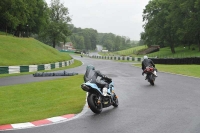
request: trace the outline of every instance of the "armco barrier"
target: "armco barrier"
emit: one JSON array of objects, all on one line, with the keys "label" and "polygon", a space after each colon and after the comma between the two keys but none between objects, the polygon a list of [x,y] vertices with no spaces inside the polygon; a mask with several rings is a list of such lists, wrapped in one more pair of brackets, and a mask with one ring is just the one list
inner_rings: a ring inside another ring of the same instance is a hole
[{"label": "armco barrier", "polygon": [[[155,64],[200,64],[200,57],[190,57],[186,58],[149,58],[152,59]],[[94,55],[89,57],[100,59],[103,59],[118,60],[136,61],[141,62],[143,61],[143,58],[142,57],[138,57],[122,56],[98,56]]]},{"label": "armco barrier", "polygon": [[153,60],[152,61],[156,64],[200,64],[200,57],[189,57],[185,58],[149,58]]},{"label": "armco barrier", "polygon": [[32,65],[16,66],[3,66],[1,67],[0,65],[0,74],[11,74],[15,73],[30,72],[34,72],[42,70],[49,70],[57,68],[59,68],[63,67],[68,66],[74,63],[74,59],[70,59],[72,60],[62,62],[58,62],[50,64],[44,64],[36,65]]},{"label": "armco barrier", "polygon": [[132,61],[139,61],[140,62],[144,59],[141,57],[137,57],[123,56],[100,56],[94,55],[89,57],[92,57],[90,58],[104,59],[115,60],[119,60]]},{"label": "armco barrier", "polygon": [[0,73],[3,74],[9,73],[9,67],[0,67]]}]

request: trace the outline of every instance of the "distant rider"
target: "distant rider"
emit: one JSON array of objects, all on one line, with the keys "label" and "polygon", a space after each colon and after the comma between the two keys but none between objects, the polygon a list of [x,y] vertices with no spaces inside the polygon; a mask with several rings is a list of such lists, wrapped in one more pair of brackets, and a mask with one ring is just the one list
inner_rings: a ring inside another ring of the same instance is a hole
[{"label": "distant rider", "polygon": [[147,57],[145,54],[144,59],[142,62],[142,71],[143,69],[142,75],[144,75],[144,70],[145,70],[147,66],[153,66],[154,68],[154,75],[157,77],[156,71],[158,70],[155,68],[155,66],[154,62],[150,59],[148,59],[148,55]]},{"label": "distant rider", "polygon": [[109,86],[108,83],[103,80],[102,79],[102,78],[106,78],[109,79],[107,76],[102,74],[99,70],[95,70],[95,67],[93,65],[89,65],[86,67],[86,71],[84,75],[84,80],[85,82],[90,81],[91,83],[95,83],[96,84],[101,88],[103,88],[103,95],[106,96],[107,94],[107,90]]}]

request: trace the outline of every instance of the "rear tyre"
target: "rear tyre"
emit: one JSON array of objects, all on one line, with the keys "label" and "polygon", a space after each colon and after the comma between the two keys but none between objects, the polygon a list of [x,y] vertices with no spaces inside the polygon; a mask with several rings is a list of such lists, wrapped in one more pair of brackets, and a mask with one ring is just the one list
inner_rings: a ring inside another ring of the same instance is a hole
[{"label": "rear tyre", "polygon": [[98,96],[95,94],[89,94],[87,98],[87,101],[90,108],[93,112],[97,114],[101,113],[102,109],[102,103],[98,103]]},{"label": "rear tyre", "polygon": [[154,81],[152,80],[150,80],[150,83],[153,87],[154,85]]},{"label": "rear tyre", "polygon": [[153,74],[152,74],[148,77],[150,77],[150,83],[153,87],[154,83],[155,78]]}]

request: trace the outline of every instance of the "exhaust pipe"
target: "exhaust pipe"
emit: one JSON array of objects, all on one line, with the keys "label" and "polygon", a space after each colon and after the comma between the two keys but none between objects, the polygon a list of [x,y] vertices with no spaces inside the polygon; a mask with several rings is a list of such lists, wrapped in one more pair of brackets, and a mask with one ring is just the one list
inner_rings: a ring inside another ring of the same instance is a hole
[{"label": "exhaust pipe", "polygon": [[90,89],[87,85],[83,84],[82,83],[81,87],[84,91],[89,92]]}]

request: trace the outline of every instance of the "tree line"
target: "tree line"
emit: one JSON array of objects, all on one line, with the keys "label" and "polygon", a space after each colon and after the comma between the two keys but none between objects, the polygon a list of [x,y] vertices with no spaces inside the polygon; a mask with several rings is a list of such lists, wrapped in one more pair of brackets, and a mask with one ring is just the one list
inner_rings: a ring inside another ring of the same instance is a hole
[{"label": "tree line", "polygon": [[106,49],[110,51],[116,51],[126,49],[131,47],[136,44],[135,42],[131,41],[129,37],[121,36],[116,35],[112,33],[98,33],[98,31],[94,29],[90,28],[80,29],[82,28],[77,28],[72,25],[71,26],[71,30],[73,34],[70,36],[69,37],[67,41],[72,41],[76,49],[80,49],[93,50],[95,49],[97,44],[100,45],[101,45]]},{"label": "tree line", "polygon": [[37,0],[32,1],[28,0],[1,0],[0,3],[0,19],[1,17],[0,23],[0,27],[1,31],[5,31],[6,33],[10,33],[14,35],[19,37],[24,36],[29,36],[28,33],[28,32],[35,33],[39,33],[42,29],[47,23],[48,19],[48,8],[46,3],[42,0]]},{"label": "tree line", "polygon": [[71,19],[68,15],[68,8],[64,7],[64,5],[58,0],[51,0],[51,3],[49,7],[46,2],[43,0],[1,0],[0,3],[0,18],[1,16],[0,25],[0,30],[18,37],[23,37],[36,36],[39,38],[48,38],[48,42],[49,40],[54,48],[61,38],[62,38],[66,37],[71,34],[71,33],[68,28],[68,24],[71,20]]},{"label": "tree line", "polygon": [[171,50],[172,53],[176,53],[175,48],[177,46],[184,46],[182,47],[188,46],[189,50],[192,44],[195,44],[199,46],[199,52],[200,50],[200,0],[150,0],[143,11],[143,20],[145,23],[143,27],[144,27],[144,32],[141,33],[141,40],[143,40],[145,44],[149,45],[147,46],[154,45],[159,45],[162,47],[169,46]]},{"label": "tree line", "polygon": [[111,33],[98,33],[98,31],[94,29],[90,28],[83,29],[74,27],[74,25],[70,23],[71,19],[69,16],[68,8],[64,6],[64,4],[59,2],[61,0],[51,0],[50,6],[43,0],[0,0],[0,31],[2,31],[13,35],[17,37],[27,37],[31,36],[55,48],[56,45],[59,45],[60,42],[72,42],[76,49],[81,49],[94,50],[97,44],[103,45],[106,50],[113,51],[121,50],[127,48],[129,48],[136,43],[131,41],[128,37],[123,36],[119,36]]}]

